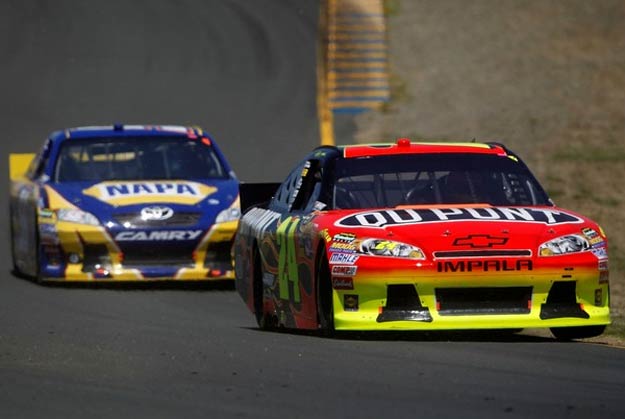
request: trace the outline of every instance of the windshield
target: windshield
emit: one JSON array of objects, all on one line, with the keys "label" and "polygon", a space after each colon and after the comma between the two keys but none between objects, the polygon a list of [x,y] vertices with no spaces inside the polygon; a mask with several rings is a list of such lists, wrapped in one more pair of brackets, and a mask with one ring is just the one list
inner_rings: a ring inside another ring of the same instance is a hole
[{"label": "windshield", "polygon": [[333,193],[333,203],[335,208],[361,209],[366,208],[393,207],[402,205],[479,204],[503,206],[534,205],[552,205],[546,194],[525,166],[512,158],[499,156],[472,154],[444,154],[413,154],[340,159],[336,162]]},{"label": "windshield", "polygon": [[58,157],[53,178],[58,182],[118,180],[195,179],[218,178],[227,178],[227,174],[211,146],[198,140],[182,138],[152,137],[143,138],[101,138],[67,141],[63,144]]}]

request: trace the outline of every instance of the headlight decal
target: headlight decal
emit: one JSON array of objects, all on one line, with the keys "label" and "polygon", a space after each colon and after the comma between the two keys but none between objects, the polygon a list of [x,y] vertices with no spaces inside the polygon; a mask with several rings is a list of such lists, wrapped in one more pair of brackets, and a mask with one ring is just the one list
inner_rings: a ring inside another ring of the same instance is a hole
[{"label": "headlight decal", "polygon": [[80,224],[99,226],[100,224],[99,220],[92,214],[88,212],[79,209],[67,208],[57,210],[57,217],[58,221],[62,221]]},{"label": "headlight decal", "polygon": [[425,259],[425,255],[421,249],[412,245],[390,240],[369,238],[369,239],[362,240],[359,244],[359,252],[366,255],[414,259]]},{"label": "headlight decal", "polygon": [[562,236],[548,241],[539,246],[539,256],[554,256],[582,252],[590,249],[590,244],[586,238],[576,234]]},{"label": "headlight decal", "polygon": [[222,223],[239,220],[241,213],[240,209],[236,207],[231,207],[221,211],[217,216],[216,219],[215,223]]},{"label": "headlight decal", "polygon": [[237,199],[233,202],[231,206],[223,210],[218,214],[216,218],[215,223],[222,223],[234,221],[238,221],[241,217],[240,200],[237,196]]}]

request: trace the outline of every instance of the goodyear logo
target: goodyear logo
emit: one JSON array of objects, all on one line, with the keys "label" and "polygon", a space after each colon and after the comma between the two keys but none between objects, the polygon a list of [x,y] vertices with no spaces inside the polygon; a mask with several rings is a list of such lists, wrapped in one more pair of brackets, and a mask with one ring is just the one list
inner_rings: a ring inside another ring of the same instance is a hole
[{"label": "goodyear logo", "polygon": [[111,205],[127,205],[141,203],[151,203],[167,201],[176,203],[192,205],[197,203],[217,191],[217,188],[199,183],[195,182],[179,181],[147,181],[143,182],[104,182],[94,185],[87,189],[83,190],[83,194],[91,196]]}]

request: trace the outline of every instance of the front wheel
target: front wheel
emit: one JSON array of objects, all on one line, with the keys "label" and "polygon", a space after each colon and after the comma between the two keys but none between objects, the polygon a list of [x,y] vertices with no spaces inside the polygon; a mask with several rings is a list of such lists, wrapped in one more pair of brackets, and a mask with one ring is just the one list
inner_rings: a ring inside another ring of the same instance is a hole
[{"label": "front wheel", "polygon": [[334,325],[333,292],[329,265],[325,249],[322,249],[323,255],[319,259],[316,272],[316,300],[318,320],[319,329],[322,335],[327,336],[332,336],[335,330]]},{"label": "front wheel", "polygon": [[556,327],[550,328],[551,332],[556,339],[565,341],[577,339],[581,339],[595,337],[600,335],[606,330],[606,325],[601,325],[597,326],[587,326],[565,327]]}]

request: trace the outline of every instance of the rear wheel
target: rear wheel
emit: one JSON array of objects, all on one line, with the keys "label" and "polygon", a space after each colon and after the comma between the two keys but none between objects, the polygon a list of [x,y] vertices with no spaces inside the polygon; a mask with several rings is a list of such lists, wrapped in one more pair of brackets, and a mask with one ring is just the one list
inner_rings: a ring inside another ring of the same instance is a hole
[{"label": "rear wheel", "polygon": [[587,326],[565,327],[554,327],[550,329],[555,338],[559,340],[568,340],[588,338],[595,337],[600,335],[606,330],[606,325],[600,325],[598,326]]},{"label": "rear wheel", "polygon": [[252,277],[253,285],[253,296],[254,312],[257,324],[261,330],[269,330],[273,328],[272,320],[270,316],[264,312],[264,290],[262,270],[262,263],[258,249],[255,247],[253,257],[253,279]]},{"label": "rear wheel", "polygon": [[333,290],[332,288],[330,271],[325,249],[321,249],[322,255],[319,259],[316,272],[316,294],[317,310],[319,329],[322,335],[327,336],[332,336],[334,332]]},{"label": "rear wheel", "polygon": [[16,253],[15,240],[15,229],[14,214],[13,205],[10,205],[10,231],[12,262],[13,273],[19,276],[22,275],[17,263]]}]

